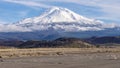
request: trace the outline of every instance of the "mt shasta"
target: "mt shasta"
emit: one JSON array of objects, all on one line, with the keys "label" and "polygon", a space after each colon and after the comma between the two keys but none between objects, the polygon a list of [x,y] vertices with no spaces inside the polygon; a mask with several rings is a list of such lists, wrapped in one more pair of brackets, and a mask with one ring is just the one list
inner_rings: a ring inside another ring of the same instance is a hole
[{"label": "mt shasta", "polygon": [[99,20],[91,19],[84,17],[70,10],[65,8],[54,7],[49,9],[48,10],[39,16],[31,18],[27,18],[17,22],[18,23],[6,24],[0,24],[0,35],[1,39],[20,39],[24,40],[43,39],[54,39],[60,37],[75,37],[80,38],[96,36],[103,36],[116,35],[120,35],[120,26],[116,24],[107,24]]}]

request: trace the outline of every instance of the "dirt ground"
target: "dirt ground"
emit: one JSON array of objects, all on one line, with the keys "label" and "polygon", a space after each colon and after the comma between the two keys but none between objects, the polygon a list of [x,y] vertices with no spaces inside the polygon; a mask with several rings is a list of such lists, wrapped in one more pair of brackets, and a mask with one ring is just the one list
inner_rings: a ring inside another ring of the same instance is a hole
[{"label": "dirt ground", "polygon": [[11,58],[1,58],[0,61],[0,68],[120,68],[120,53],[93,53],[89,54],[72,54],[57,56],[48,56],[32,57],[27,57]]}]

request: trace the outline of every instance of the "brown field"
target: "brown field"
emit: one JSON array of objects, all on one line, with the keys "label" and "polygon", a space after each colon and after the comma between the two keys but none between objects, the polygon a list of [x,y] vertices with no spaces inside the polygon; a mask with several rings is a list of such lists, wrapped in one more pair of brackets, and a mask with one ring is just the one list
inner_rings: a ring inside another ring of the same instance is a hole
[{"label": "brown field", "polygon": [[89,53],[119,53],[120,52],[120,48],[38,48],[24,49],[18,49],[12,48],[10,49],[0,49],[0,58],[6,58],[19,57],[23,57],[38,56],[42,56],[46,55],[51,56],[55,56],[58,55],[56,56],[60,55],[75,54],[82,54],[86,53],[84,54]]},{"label": "brown field", "polygon": [[0,49],[0,68],[120,68],[120,48],[40,48],[24,49],[18,49],[13,48],[9,49]]}]

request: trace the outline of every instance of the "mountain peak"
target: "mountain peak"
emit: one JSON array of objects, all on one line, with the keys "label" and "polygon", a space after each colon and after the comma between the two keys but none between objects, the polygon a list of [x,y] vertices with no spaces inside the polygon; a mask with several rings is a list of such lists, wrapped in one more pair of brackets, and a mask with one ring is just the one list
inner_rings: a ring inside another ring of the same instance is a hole
[{"label": "mountain peak", "polygon": [[60,7],[55,7],[51,8],[41,15],[39,15],[41,16],[37,18],[41,21],[39,22],[52,23],[50,22],[54,23],[53,22],[59,23],[57,22],[78,22],[82,17],[83,19],[83,17],[66,8],[60,8],[62,7],[58,8]]},{"label": "mountain peak", "polygon": [[53,8],[49,8],[45,13],[49,13],[58,12],[72,12],[72,13],[74,12],[66,8],[58,7],[51,7]]},{"label": "mountain peak", "polygon": [[27,18],[23,20],[20,22],[18,22],[22,24],[29,23],[38,23],[42,24],[51,23],[58,23],[67,22],[65,23],[77,22],[78,24],[78,22],[81,23],[83,23],[80,21],[85,21],[87,25],[88,24],[93,24],[94,22],[93,23],[94,19],[90,19],[82,16],[66,8],[56,7],[54,7],[49,9],[48,10],[39,16],[32,18]]},{"label": "mountain peak", "polygon": [[53,29],[51,30],[59,31],[72,32],[70,31],[74,32],[81,31],[86,31],[93,30],[91,31],[96,30],[94,31],[98,30],[102,30],[105,28],[102,28],[103,22],[98,20],[92,19],[87,18],[80,15],[66,8],[56,7],[55,7],[48,9],[48,10],[39,16],[31,18],[27,18],[21,21],[20,21],[14,25],[21,26],[23,27],[21,28],[26,28],[32,31],[36,31],[47,30]]},{"label": "mountain peak", "polygon": [[[55,7],[48,9],[48,10],[39,16],[31,18],[27,18],[19,22],[14,24],[17,28],[19,26],[21,28],[25,29],[27,31],[45,31],[43,30],[47,31],[45,30],[51,31],[55,31],[62,32],[60,31],[67,32],[72,32],[87,31],[94,31],[103,30],[107,27],[106,26],[104,23],[104,22],[98,20],[92,19],[87,18],[80,15],[66,8],[56,7]],[[110,26],[106,28],[112,28],[110,27]],[[111,27],[113,28],[115,27]]]},{"label": "mountain peak", "polygon": [[51,7],[53,8],[49,8],[48,11],[49,12],[59,11],[64,10],[69,10],[67,8],[57,7]]}]

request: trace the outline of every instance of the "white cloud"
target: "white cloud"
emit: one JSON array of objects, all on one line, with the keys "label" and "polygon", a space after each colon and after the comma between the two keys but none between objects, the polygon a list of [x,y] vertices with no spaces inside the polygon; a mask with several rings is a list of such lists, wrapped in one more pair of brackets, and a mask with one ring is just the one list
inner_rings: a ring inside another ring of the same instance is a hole
[{"label": "white cloud", "polygon": [[9,22],[1,20],[0,19],[0,24],[7,24]]},{"label": "white cloud", "polygon": [[92,6],[101,8],[102,11],[108,14],[114,13],[115,14],[119,14],[120,16],[119,10],[120,12],[120,6],[119,8],[120,4],[119,5],[120,1],[120,0],[5,0],[3,1],[14,3],[16,3],[28,6],[35,7],[42,7],[47,8],[54,7],[54,6],[41,3],[42,2],[67,2],[79,4],[88,6]]},{"label": "white cloud", "polygon": [[[59,2],[61,2],[74,3],[87,6],[91,6],[100,8],[100,11],[103,11],[101,12],[105,14],[100,17],[99,18],[101,18],[102,17],[103,19],[103,17],[113,19],[111,18],[115,18],[113,20],[117,19],[118,21],[120,17],[120,0],[48,0],[50,1],[46,0],[34,0],[37,1],[42,1],[47,2],[45,1],[50,2],[56,2],[54,1]],[[97,9],[96,8],[96,10],[97,10]]]},{"label": "white cloud", "polygon": [[39,2],[32,1],[22,0],[5,0],[3,1],[8,2],[20,4],[27,6],[34,7],[40,7],[49,8],[53,6],[43,4]]},{"label": "white cloud", "polygon": [[87,6],[91,6],[100,8],[101,13],[103,13],[105,14],[100,17],[96,17],[99,18],[105,18],[103,17],[107,18],[111,18],[109,19],[115,18],[113,20],[117,19],[118,21],[120,17],[120,6],[119,8],[120,4],[120,0],[5,0],[3,1],[14,3],[20,4],[32,7],[37,8],[38,7],[42,7],[47,8],[54,7],[51,5],[44,4],[41,2],[47,2],[45,3],[54,2],[58,2],[59,5],[59,2],[74,3]]},{"label": "white cloud", "polygon": [[28,32],[32,30],[25,28],[11,24],[8,25],[0,24],[0,32]]}]

